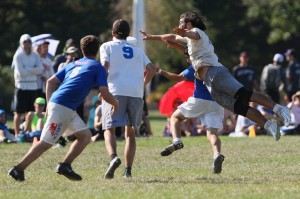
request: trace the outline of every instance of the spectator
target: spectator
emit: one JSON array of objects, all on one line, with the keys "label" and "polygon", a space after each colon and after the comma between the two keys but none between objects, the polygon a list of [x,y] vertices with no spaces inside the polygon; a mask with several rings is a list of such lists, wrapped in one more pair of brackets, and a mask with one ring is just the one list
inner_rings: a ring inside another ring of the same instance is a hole
[{"label": "spectator", "polygon": [[234,66],[232,71],[233,75],[243,86],[249,90],[253,90],[253,89],[257,90],[256,74],[254,68],[248,63],[249,59],[248,54],[246,51],[242,51],[244,52],[241,52],[239,58],[240,62],[238,65]]},{"label": "spectator", "polygon": [[139,130],[138,135],[150,137],[151,136],[153,136],[152,130],[148,116],[148,105],[146,99],[146,93],[144,92],[143,100],[144,100],[143,106],[142,123],[140,127],[139,126]]},{"label": "spectator", "polygon": [[57,71],[58,69],[58,71],[64,67],[66,65],[71,62],[78,60],[80,58],[80,54],[77,48],[73,46],[70,47],[66,49],[68,50],[65,51],[66,61],[59,64]]},{"label": "spectator", "polygon": [[7,126],[6,127],[7,117],[5,111],[2,109],[0,109],[0,143],[16,143],[17,140],[16,139],[12,133],[10,133],[10,132]]},{"label": "spectator", "polygon": [[90,140],[94,142],[100,140],[104,140],[104,130],[102,130],[102,113],[101,100],[103,99],[97,99],[97,102],[95,102],[96,106],[93,119],[94,119],[93,125],[92,129],[93,127],[92,135],[94,136]]},{"label": "spectator", "polygon": [[273,58],[273,63],[269,64],[264,67],[261,75],[260,88],[261,91],[271,97],[271,99],[277,103],[280,103],[280,88],[283,84],[285,89],[286,79],[285,74],[283,69],[282,66],[284,59],[283,55],[279,54],[275,54]]},{"label": "spectator", "polygon": [[[100,56],[102,65],[108,70],[108,83],[110,92],[119,100],[120,108],[113,117],[109,114],[111,107],[105,100],[102,100],[102,104],[103,126],[105,130],[105,142],[106,148],[111,158],[110,164],[105,174],[105,178],[113,178],[115,170],[121,163],[120,159],[117,155],[116,147],[115,132],[116,127],[125,126],[125,168],[124,177],[131,177],[131,170],[133,163],[136,149],[135,132],[137,128],[141,123],[142,115],[144,86],[152,79],[155,74],[155,70],[154,66],[144,52],[139,48],[127,43],[126,39],[129,35],[130,29],[128,22],[120,18],[113,23],[112,32],[113,40],[102,44],[100,48]],[[146,76],[144,78],[144,71],[147,70]]]},{"label": "spectator", "polygon": [[295,134],[300,134],[300,91],[298,91],[293,95],[292,100],[287,106],[289,107],[291,114],[291,125],[288,127],[281,127],[281,129],[284,133],[284,134],[288,135]]},{"label": "spectator", "polygon": [[48,52],[49,42],[45,40],[38,42],[38,54],[40,55],[42,62],[43,68],[43,72],[42,74],[38,76],[37,80],[38,88],[38,97],[46,98],[46,93],[45,95],[46,87],[46,82],[54,73],[52,62],[48,57]]},{"label": "spectator", "polygon": [[236,115],[232,112],[226,109],[224,109],[224,116],[223,125],[223,129],[219,131],[219,134],[222,135],[227,135],[231,132],[235,130],[236,124]]},{"label": "spectator", "polygon": [[71,38],[67,40],[63,49],[63,53],[56,55],[53,61],[53,68],[54,72],[57,72],[58,70],[59,65],[64,62],[66,62],[67,59],[65,55],[66,51],[69,47],[74,46],[75,48],[76,44],[75,46],[75,41]]},{"label": "spectator", "polygon": [[36,53],[32,51],[32,43],[30,35],[25,34],[20,37],[20,47],[15,54],[13,59],[14,77],[15,82],[14,107],[15,107],[14,124],[15,136],[17,137],[19,133],[20,129],[19,128],[21,123],[21,119],[26,113],[30,111],[35,111],[33,106],[34,102],[37,97],[37,76],[42,74],[43,69],[42,62],[40,56]]},{"label": "spectator", "polygon": [[292,97],[299,89],[300,91],[300,84],[299,86],[300,80],[300,64],[297,62],[296,57],[296,51],[293,49],[288,49],[285,54],[286,58],[286,59],[288,62],[287,70],[286,73],[287,81],[288,101],[290,102],[292,101]]},{"label": "spectator", "polygon": [[38,97],[36,99],[34,104],[35,110],[28,113],[25,119],[25,127],[23,132],[24,140],[29,142],[33,141],[33,138],[36,137],[39,139],[43,128],[46,121],[45,112],[43,112],[45,109],[46,104],[46,100],[44,98]]}]

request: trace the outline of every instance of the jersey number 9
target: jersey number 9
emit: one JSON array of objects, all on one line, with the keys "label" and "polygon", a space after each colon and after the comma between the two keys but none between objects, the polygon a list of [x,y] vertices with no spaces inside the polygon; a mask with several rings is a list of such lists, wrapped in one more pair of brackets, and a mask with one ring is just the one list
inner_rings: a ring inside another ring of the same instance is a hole
[{"label": "jersey number 9", "polygon": [[124,53],[123,55],[125,59],[132,59],[133,57],[133,49],[130,47],[126,46],[122,48],[122,49]]}]

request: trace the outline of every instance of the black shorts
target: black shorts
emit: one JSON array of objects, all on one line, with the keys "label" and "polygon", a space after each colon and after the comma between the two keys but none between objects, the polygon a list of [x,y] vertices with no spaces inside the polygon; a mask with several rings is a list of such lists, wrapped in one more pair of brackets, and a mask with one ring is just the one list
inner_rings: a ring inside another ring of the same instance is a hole
[{"label": "black shorts", "polygon": [[23,90],[15,88],[14,101],[16,110],[14,110],[18,113],[23,113],[31,111],[34,111],[34,104],[35,100],[37,97],[37,90]]}]

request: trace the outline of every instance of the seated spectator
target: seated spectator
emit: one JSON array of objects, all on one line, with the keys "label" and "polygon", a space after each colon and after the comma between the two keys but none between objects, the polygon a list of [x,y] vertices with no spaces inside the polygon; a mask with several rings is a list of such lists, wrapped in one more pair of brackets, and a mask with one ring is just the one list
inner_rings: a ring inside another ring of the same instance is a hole
[{"label": "seated spectator", "polygon": [[11,133],[10,132],[7,126],[6,127],[7,117],[5,111],[2,109],[0,109],[0,143],[16,143],[17,141],[14,135]]},{"label": "seated spectator", "polygon": [[34,105],[35,110],[33,113],[32,111],[28,113],[25,119],[25,125],[26,123],[25,130],[26,131],[33,131],[42,130],[45,122],[46,122],[45,112],[43,112],[45,108],[46,102],[46,101],[44,98],[40,97],[37,98],[36,99]]},{"label": "seated spectator", "polygon": [[104,130],[102,130],[102,115],[101,106],[101,102],[98,98],[98,96],[94,96],[93,99],[93,105],[91,109],[90,109],[88,122],[88,126],[92,133],[92,136],[91,141],[94,142],[100,140],[104,140]]},{"label": "seated spectator", "polygon": [[287,105],[290,110],[291,114],[291,123],[289,127],[285,127],[283,126],[281,127],[281,131],[286,135],[300,134],[300,91],[297,91],[292,97],[292,102],[291,102]]},{"label": "seated spectator", "polygon": [[220,136],[221,135],[227,135],[235,130],[236,124],[236,118],[235,114],[230,111],[226,109],[224,109],[224,114],[223,129],[218,132]]},{"label": "seated spectator", "polygon": [[45,112],[43,112],[45,109],[46,104],[46,100],[44,99],[45,98],[39,97],[35,99],[34,107],[35,111],[28,112],[28,113],[25,119],[24,126],[21,132],[21,135],[22,133],[24,137],[24,141],[31,142],[32,142],[33,138],[36,137],[39,139],[45,122],[46,122]]}]

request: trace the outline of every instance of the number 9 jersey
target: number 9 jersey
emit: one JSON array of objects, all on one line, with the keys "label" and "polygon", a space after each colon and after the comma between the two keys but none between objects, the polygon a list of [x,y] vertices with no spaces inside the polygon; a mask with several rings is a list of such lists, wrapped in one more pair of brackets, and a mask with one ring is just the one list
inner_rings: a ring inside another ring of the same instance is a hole
[{"label": "number 9 jersey", "polygon": [[135,97],[143,98],[144,86],[144,72],[147,64],[151,63],[151,62],[145,53],[141,49],[130,44],[124,40],[119,40],[113,37],[113,40],[102,44],[100,48],[100,56],[101,62],[104,66],[105,61],[109,63],[108,72],[108,79],[107,77],[109,91],[115,96],[116,95]]}]

